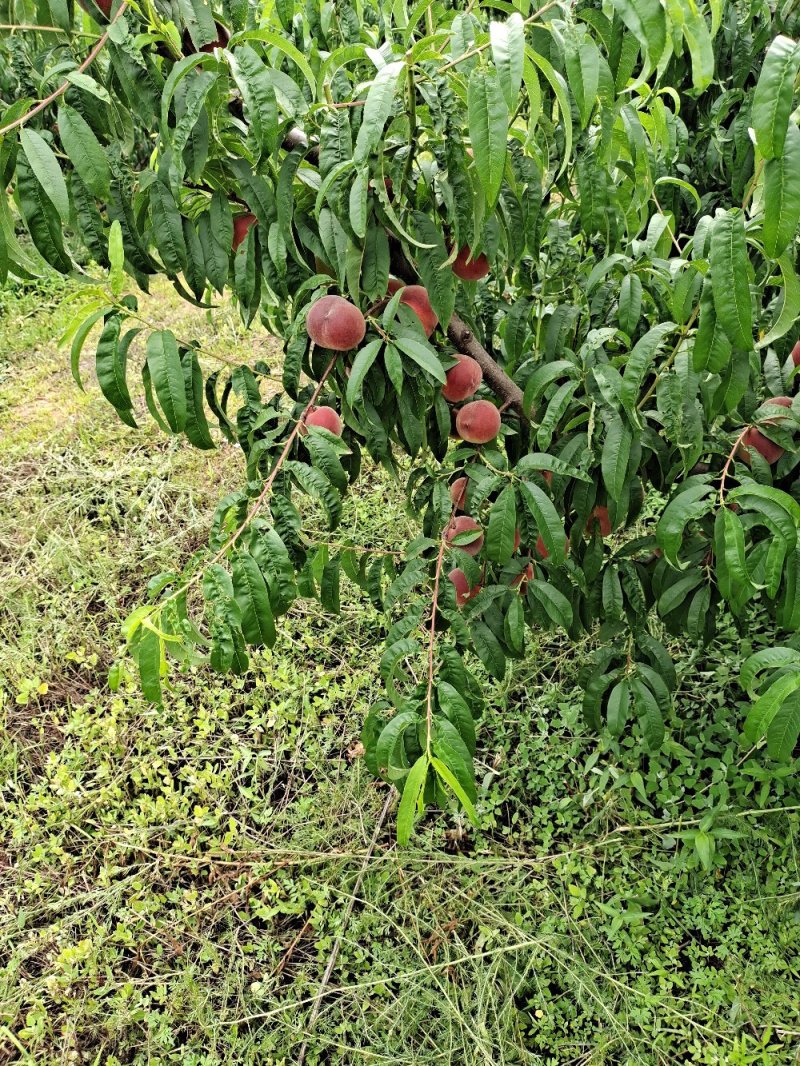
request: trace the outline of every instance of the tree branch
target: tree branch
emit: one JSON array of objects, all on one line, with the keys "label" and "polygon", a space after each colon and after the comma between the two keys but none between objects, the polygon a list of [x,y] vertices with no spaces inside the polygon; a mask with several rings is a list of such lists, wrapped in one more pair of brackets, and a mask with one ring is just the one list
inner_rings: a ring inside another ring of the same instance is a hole
[{"label": "tree branch", "polygon": [[[69,80],[64,80],[60,86],[52,93],[19,118],[0,129],[0,137],[24,124],[65,93],[71,84]],[[77,69],[75,73],[82,73],[88,68],[103,48],[108,38],[108,30],[106,30],[99,39],[88,56]],[[109,28],[123,15],[128,5],[127,0],[123,1],[110,23]]]}]

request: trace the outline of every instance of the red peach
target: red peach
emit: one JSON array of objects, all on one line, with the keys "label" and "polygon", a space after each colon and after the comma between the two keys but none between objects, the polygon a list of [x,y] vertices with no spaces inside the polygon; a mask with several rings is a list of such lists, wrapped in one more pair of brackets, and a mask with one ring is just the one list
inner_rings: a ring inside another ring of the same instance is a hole
[{"label": "red peach", "polygon": [[456,510],[461,511],[466,511],[466,496],[468,485],[468,478],[463,476],[456,479],[450,486],[450,494],[452,503]]},{"label": "red peach", "polygon": [[467,404],[459,410],[456,420],[456,428],[461,438],[469,443],[483,444],[495,439],[500,429],[501,419],[499,410],[490,402],[486,400],[477,400]]},{"label": "red peach", "polygon": [[[462,515],[453,518],[444,531],[445,541],[449,547],[457,547],[475,557],[480,551],[484,541],[482,528],[475,520],[468,516]],[[468,533],[476,531],[480,535],[470,542],[453,545],[453,539],[460,534]]]},{"label": "red peach", "polygon": [[452,265],[452,269],[456,276],[465,281],[474,281],[485,277],[489,272],[489,263],[487,257],[482,253],[471,259],[471,248],[465,244],[459,251]]},{"label": "red peach", "polygon": [[793,347],[791,353],[791,357],[792,361],[795,366],[800,366],[800,340],[798,340]]},{"label": "red peach", "polygon": [[251,212],[243,215],[239,215],[234,218],[233,225],[233,234],[232,247],[235,252],[244,240],[251,226],[258,223],[256,218]]},{"label": "red peach", "polygon": [[312,341],[321,347],[336,351],[347,351],[359,345],[365,336],[366,322],[362,313],[357,307],[341,296],[327,295],[317,300],[310,309],[306,322],[307,332]]},{"label": "red peach", "polygon": [[[337,436],[341,436],[343,427],[341,419],[338,413],[332,408],[328,406],[321,406],[313,408],[304,421],[306,426],[315,426],[323,428],[329,431]],[[300,431],[303,432],[303,426]]]},{"label": "red peach", "polygon": [[438,318],[433,310],[425,287],[420,285],[402,286],[402,294],[400,298],[401,303],[411,308],[419,319],[426,336],[430,337],[438,324]]},{"label": "red peach", "polygon": [[468,399],[474,395],[482,382],[482,369],[475,359],[457,352],[458,363],[446,372],[446,382],[442,389],[442,395],[448,402],[455,403]]},{"label": "red peach", "polygon": [[482,589],[482,585],[479,581],[474,587],[470,588],[465,573],[459,568],[454,568],[447,576],[454,586],[456,591],[456,601],[458,606],[463,606],[467,601],[475,596]]},{"label": "red peach", "polygon": [[587,531],[591,534],[594,530],[595,526],[599,528],[600,533],[603,538],[611,534],[612,528],[609,512],[607,507],[603,505],[598,505],[591,512],[587,525]]},{"label": "red peach", "polygon": [[535,575],[535,567],[531,561],[511,582],[511,588],[519,588],[520,593],[524,595],[528,582],[534,579]]}]

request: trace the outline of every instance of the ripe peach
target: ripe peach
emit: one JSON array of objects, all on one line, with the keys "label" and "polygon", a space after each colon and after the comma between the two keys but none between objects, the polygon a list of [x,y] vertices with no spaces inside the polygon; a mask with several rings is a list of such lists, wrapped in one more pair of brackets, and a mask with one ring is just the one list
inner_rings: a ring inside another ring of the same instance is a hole
[{"label": "ripe peach", "polygon": [[399,279],[391,277],[388,280],[387,294],[390,296],[394,295],[396,292],[406,287],[406,283]]},{"label": "ripe peach", "polygon": [[611,534],[612,526],[607,506],[599,505],[592,510],[586,528],[588,533],[593,533],[595,526],[599,528],[600,533],[603,538]]},{"label": "ripe peach", "polygon": [[484,444],[494,439],[500,430],[501,420],[499,411],[491,402],[484,400],[478,400],[469,403],[459,410],[456,420],[457,431],[462,439],[468,442],[478,444]]},{"label": "ripe peach", "polygon": [[456,510],[461,511],[466,511],[466,496],[468,485],[468,478],[463,476],[456,479],[450,486],[450,494],[452,502]]},{"label": "ripe peach", "polygon": [[793,347],[791,353],[791,357],[792,361],[795,366],[800,366],[800,340],[798,340]]},{"label": "ripe peach", "polygon": [[753,426],[746,433],[739,447],[739,454],[745,463],[750,463],[750,448],[753,448],[760,453],[767,463],[771,465],[777,462],[784,453],[784,449],[772,441]]},{"label": "ripe peach", "polygon": [[[770,465],[776,463],[784,453],[784,449],[769,439],[755,427],[751,427],[745,435],[739,449],[739,454],[745,463],[749,463],[750,457],[749,449],[754,447]],[[780,396],[769,398],[769,402],[784,407],[792,407],[792,397]]]},{"label": "ripe peach", "polygon": [[239,215],[234,218],[232,247],[235,252],[244,240],[251,226],[258,223],[256,218],[251,212],[243,215]]},{"label": "ripe peach", "polygon": [[317,300],[310,309],[306,322],[307,334],[316,345],[335,351],[347,351],[358,346],[365,336],[366,322],[360,310],[344,298],[336,295],[327,295]]},{"label": "ripe peach", "polygon": [[[480,552],[484,539],[481,526],[475,520],[468,516],[462,515],[453,518],[444,531],[444,536],[448,547],[456,546],[470,555],[475,556]],[[453,539],[460,534],[474,532],[480,533],[472,542],[453,545]]]},{"label": "ripe peach", "polygon": [[448,402],[455,403],[468,399],[474,395],[482,381],[482,370],[477,361],[468,356],[456,353],[458,363],[446,372],[446,382],[442,389],[442,395]]},{"label": "ripe peach", "polygon": [[513,552],[515,552],[519,549],[521,541],[520,531],[517,527],[515,530]]},{"label": "ripe peach", "polygon": [[459,251],[452,265],[452,269],[456,276],[465,281],[476,281],[486,276],[489,272],[489,263],[487,257],[481,253],[473,259],[470,247],[465,244]]},{"label": "ripe peach", "polygon": [[477,595],[483,585],[479,582],[470,589],[465,573],[459,568],[454,568],[448,575],[449,579],[455,587],[457,605],[461,606],[476,595]]},{"label": "ripe peach", "polygon": [[[322,406],[316,407],[310,411],[305,421],[305,426],[317,426],[326,429],[337,436],[341,436],[343,427],[341,419],[336,410],[328,406]],[[304,427],[300,427],[302,433]]]},{"label": "ripe peach", "polygon": [[419,319],[426,336],[430,337],[438,324],[438,318],[432,308],[426,289],[420,285],[402,286],[401,303],[411,308]]}]

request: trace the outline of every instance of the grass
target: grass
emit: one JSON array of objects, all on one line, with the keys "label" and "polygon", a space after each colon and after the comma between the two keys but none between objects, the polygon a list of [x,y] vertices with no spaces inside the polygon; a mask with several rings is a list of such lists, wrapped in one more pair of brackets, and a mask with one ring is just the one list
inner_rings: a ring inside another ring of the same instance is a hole
[{"label": "grass", "polygon": [[[63,289],[43,287],[3,296],[0,347],[0,787],[0,1062],[123,1064],[292,1064],[306,1041],[308,1063],[541,1064],[797,1063],[800,1059],[800,883],[797,766],[777,767],[739,745],[740,697],[732,684],[741,652],[732,629],[702,658],[682,656],[678,709],[663,753],[645,757],[635,736],[617,742],[585,731],[575,677],[584,653],[549,635],[531,639],[529,653],[502,684],[493,684],[479,736],[481,831],[471,831],[456,813],[433,813],[405,851],[395,849],[390,817],[364,863],[387,790],[370,778],[358,754],[361,723],[375,695],[382,621],[351,587],[338,617],[304,602],[287,617],[274,652],[255,655],[250,675],[236,680],[200,672],[180,677],[162,713],[145,704],[133,683],[110,693],[105,673],[119,653],[119,623],[144,596],[147,579],[203,543],[217,499],[238,484],[242,467],[234,448],[201,454],[165,438],[145,418],[138,433],[120,425],[85,371],[87,391],[80,394],[54,341],[70,316]],[[188,334],[227,358],[277,360],[267,338],[242,335],[229,308],[205,317],[160,288],[141,312]],[[379,543],[402,542],[409,528],[400,488],[377,471],[367,471],[345,517],[345,529]],[[718,846],[712,870],[702,869],[692,835],[705,817]],[[342,948],[313,1028],[311,1013],[336,937]],[[343,919],[362,868],[365,875],[348,923]]]}]

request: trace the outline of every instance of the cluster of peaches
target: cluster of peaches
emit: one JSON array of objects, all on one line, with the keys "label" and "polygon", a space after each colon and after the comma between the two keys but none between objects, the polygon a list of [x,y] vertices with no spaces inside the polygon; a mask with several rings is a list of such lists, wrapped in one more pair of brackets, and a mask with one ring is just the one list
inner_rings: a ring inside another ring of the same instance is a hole
[{"label": "cluster of peaches", "polygon": [[[307,334],[316,345],[332,351],[351,351],[362,342],[366,333],[366,321],[360,309],[341,296],[327,295],[317,300],[310,309],[306,321]],[[495,438],[500,428],[500,414],[497,408],[487,400],[477,400],[466,404],[457,411],[456,430],[461,439],[474,444],[487,443]],[[474,359],[458,354],[458,364],[448,372],[442,395],[451,403],[460,403],[474,395],[482,380],[482,370]],[[426,336],[430,337],[438,324],[438,318],[431,305],[427,291],[422,285],[407,285],[398,279],[390,278],[387,293],[390,297],[400,290],[400,302],[414,311]],[[481,254],[472,259],[469,247],[464,246],[458,253],[452,265],[453,272],[463,280],[475,281],[487,275],[489,268],[488,260]],[[339,414],[332,407],[318,406],[307,415],[305,424],[321,426],[339,436],[343,430]],[[234,221],[241,224],[234,234],[234,248],[241,242],[253,221],[252,216],[241,216]]]}]

